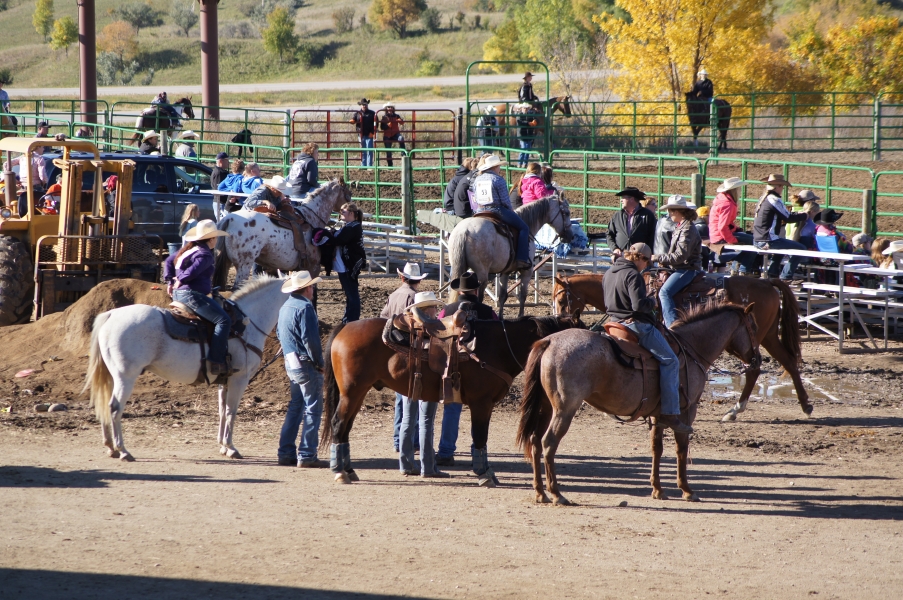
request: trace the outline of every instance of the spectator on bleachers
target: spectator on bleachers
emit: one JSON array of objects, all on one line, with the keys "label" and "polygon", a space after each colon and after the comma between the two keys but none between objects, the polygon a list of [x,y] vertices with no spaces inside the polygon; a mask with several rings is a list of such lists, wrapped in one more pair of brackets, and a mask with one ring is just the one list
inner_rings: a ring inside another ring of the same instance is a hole
[{"label": "spectator on bleachers", "polygon": [[187,130],[181,135],[180,139],[182,142],[177,149],[174,156],[186,158],[196,158],[197,154],[195,149],[195,145],[194,141],[199,139],[199,135],[191,130]]},{"label": "spectator on bleachers", "polygon": [[259,165],[256,163],[248,163],[245,167],[242,175],[241,192],[248,194],[253,193],[263,182]]},{"label": "spectator on bleachers", "polygon": [[[466,181],[468,175],[472,172],[478,161],[476,157],[468,157],[463,160],[461,165],[449,181],[444,192],[443,198],[444,208],[447,213],[452,215],[456,215],[455,204],[455,195],[459,185]],[[458,215],[463,217],[465,215]]]},{"label": "spectator on bleachers", "polygon": [[[240,159],[236,159],[232,162],[231,169],[231,173],[218,185],[217,190],[224,192],[241,192],[241,186],[243,178],[242,173],[245,167],[245,163]],[[233,212],[241,208],[243,202],[240,197],[230,196],[226,202],[225,209],[228,212]]]}]

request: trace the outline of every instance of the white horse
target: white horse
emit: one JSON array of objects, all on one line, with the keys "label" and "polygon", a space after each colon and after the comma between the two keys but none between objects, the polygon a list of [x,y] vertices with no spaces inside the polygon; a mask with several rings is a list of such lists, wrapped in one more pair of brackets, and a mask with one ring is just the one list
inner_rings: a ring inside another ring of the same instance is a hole
[{"label": "white horse", "polygon": [[[132,462],[135,458],[124,447],[121,419],[138,377],[147,370],[169,381],[184,384],[193,384],[199,379],[201,352],[199,344],[175,340],[166,333],[161,309],[145,305],[131,305],[102,313],[95,318],[91,339],[90,355],[84,391],[90,391],[90,398],[102,427],[103,440],[110,457]],[[241,309],[249,320],[242,339],[230,339],[229,346],[233,368],[237,369],[219,389],[219,409],[220,421],[217,439],[222,454],[230,458],[243,458],[232,443],[234,421],[239,403],[252,375],[258,368],[263,358],[255,351],[262,350],[266,338],[276,325],[280,307],[289,296],[280,291],[282,280],[264,274],[253,279],[232,295],[232,299]]]},{"label": "white horse", "polygon": [[[223,217],[217,225],[220,230],[228,231],[231,235],[220,238],[217,245],[218,253],[213,281],[215,286],[224,286],[230,265],[236,266],[236,275],[233,288],[237,289],[251,274],[255,263],[268,270],[280,270],[284,272],[307,269],[315,278],[320,271],[320,250],[311,241],[311,229],[304,232],[307,253],[303,256],[295,249],[292,231],[275,225],[267,215],[249,210],[241,209]],[[300,210],[306,221],[315,228],[323,228],[328,224],[331,213],[338,210],[345,203],[351,201],[351,192],[342,179],[338,177],[310,193],[300,205]]]},{"label": "white horse", "polygon": [[[473,270],[481,283],[479,297],[483,296],[490,274],[500,274],[500,284],[498,301],[500,317],[508,295],[508,278],[513,271],[503,272],[508,264],[512,250],[507,238],[497,233],[495,226],[489,219],[478,217],[465,219],[456,225],[449,238],[449,250],[452,279],[460,277],[469,268]],[[557,196],[550,196],[522,206],[515,211],[526,224],[531,234],[529,253],[531,257],[535,254],[535,235],[543,225],[550,224],[565,243],[569,243],[573,238],[569,206],[566,200]],[[524,317],[524,308],[532,267],[520,271],[521,282],[519,293],[519,317]]]}]

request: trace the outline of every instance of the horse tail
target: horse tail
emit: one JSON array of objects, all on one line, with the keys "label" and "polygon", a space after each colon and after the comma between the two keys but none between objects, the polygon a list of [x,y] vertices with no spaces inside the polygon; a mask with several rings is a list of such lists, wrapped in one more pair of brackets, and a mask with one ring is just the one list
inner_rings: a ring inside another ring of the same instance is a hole
[{"label": "horse tail", "polygon": [[[461,277],[467,269],[467,259],[465,239],[465,234],[463,230],[459,236],[454,235],[450,236],[449,256],[450,266],[450,280]],[[456,301],[456,293],[450,290],[449,295],[450,301]]]},{"label": "horse tail", "polygon": [[107,311],[96,316],[93,326],[90,343],[89,359],[85,382],[82,393],[90,393],[90,402],[94,407],[96,416],[103,426],[111,423],[110,401],[113,389],[113,378],[103,358],[100,347],[99,332],[111,315],[111,311]]},{"label": "horse tail", "polygon": [[332,333],[329,338],[326,345],[324,355],[324,405],[325,419],[323,419],[323,426],[320,441],[320,446],[324,447],[331,442],[334,428],[333,420],[336,414],[340,398],[340,393],[333,366],[331,356],[331,347],[335,338],[342,331],[346,324],[343,323],[337,326]]},{"label": "horse tail", "polygon": [[532,455],[531,440],[532,436],[540,436],[548,414],[543,409],[549,402],[541,380],[541,364],[543,355],[551,343],[548,339],[541,339],[533,345],[525,370],[525,379],[524,392],[520,408],[521,416],[516,436],[516,442],[519,448],[523,450],[526,459],[531,460]]},{"label": "horse tail", "polygon": [[777,278],[773,278],[769,280],[781,295],[780,324],[781,330],[781,344],[789,354],[796,358],[798,365],[801,361],[801,336],[799,326],[800,309],[792,290],[789,285]]},{"label": "horse tail", "polygon": [[[227,279],[229,270],[233,264],[228,256],[225,245],[225,236],[221,236],[217,239],[216,250],[215,267],[213,277],[213,287],[224,287]],[[218,225],[219,229],[226,231],[230,223],[227,216]]]}]

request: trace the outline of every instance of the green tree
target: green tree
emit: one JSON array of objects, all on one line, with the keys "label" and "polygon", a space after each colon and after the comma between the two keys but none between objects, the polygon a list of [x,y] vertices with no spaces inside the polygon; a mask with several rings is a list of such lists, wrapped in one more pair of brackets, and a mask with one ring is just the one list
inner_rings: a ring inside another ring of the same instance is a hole
[{"label": "green tree", "polygon": [[370,21],[376,24],[383,30],[391,30],[400,38],[405,38],[408,26],[419,19],[422,12],[428,8],[426,0],[373,0],[369,12]]},{"label": "green tree", "polygon": [[68,47],[78,40],[78,30],[75,22],[71,17],[67,16],[55,21],[53,30],[50,41],[50,46],[55,50],[64,49],[68,58]]},{"label": "green tree", "polygon": [[43,37],[46,42],[53,28],[54,20],[54,0],[37,0],[35,10],[33,16],[33,24],[37,32]]},{"label": "green tree", "polygon": [[158,11],[149,4],[142,2],[133,2],[135,3],[124,4],[116,8],[112,11],[113,15],[119,19],[128,23],[135,28],[136,36],[140,35],[140,29],[154,26],[162,24]]},{"label": "green tree", "polygon": [[196,3],[192,0],[174,0],[169,14],[179,29],[188,37],[190,30],[199,22],[199,16],[195,11]]},{"label": "green tree", "polygon": [[299,42],[299,37],[294,33],[295,23],[288,9],[283,6],[279,6],[270,13],[267,17],[268,26],[261,31],[265,50],[272,54],[278,54],[280,63],[284,62],[285,54],[293,55],[297,49]]},{"label": "green tree", "polygon": [[[523,60],[528,60],[528,56],[523,47],[516,22],[512,19],[506,21],[496,28],[492,36],[483,45],[483,59],[489,61],[495,61],[508,60],[512,61]],[[513,72],[519,68],[517,64],[503,64],[501,65],[492,65],[492,69],[498,72]]]}]

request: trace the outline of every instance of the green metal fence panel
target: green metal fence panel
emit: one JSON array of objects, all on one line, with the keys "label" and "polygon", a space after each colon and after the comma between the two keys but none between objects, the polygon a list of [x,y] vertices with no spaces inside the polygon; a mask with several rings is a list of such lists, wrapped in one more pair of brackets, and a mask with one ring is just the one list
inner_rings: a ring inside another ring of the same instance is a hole
[{"label": "green metal fence panel", "polygon": [[[35,115],[28,113],[12,113],[0,113],[3,122],[0,126],[0,133],[5,137],[9,136],[30,137],[34,136],[37,132],[39,122],[46,121],[50,127],[49,133],[51,136],[57,134],[62,133],[70,137],[74,135],[73,126],[73,122],[64,118]],[[15,118],[18,122],[17,125],[13,125],[11,118]]]},{"label": "green metal fence panel", "polygon": [[903,237],[903,171],[883,171],[875,174],[873,191],[874,197],[874,203],[872,213],[872,230],[876,236],[889,237]]},{"label": "green metal fence panel", "polygon": [[863,208],[863,191],[874,189],[874,172],[870,168],[826,164],[731,158],[720,157],[703,160],[702,167],[705,189],[705,198],[714,198],[716,187],[727,177],[739,177],[751,183],[741,188],[738,218],[743,229],[750,229],[755,216],[755,207],[764,189],[764,182],[771,173],[781,174],[794,185],[785,194],[785,200],[792,211],[795,207],[791,196],[803,189],[810,189],[820,197],[819,204],[822,209],[831,208],[846,214],[838,224],[838,229],[855,233],[860,231]]},{"label": "green metal fence panel", "polygon": [[[72,122],[82,120],[81,105],[81,100],[54,98],[46,99],[13,99],[10,103],[11,113],[32,115],[39,117],[62,119]],[[107,122],[109,104],[103,100],[95,100],[96,109],[94,115],[98,124],[103,124]]]},{"label": "green metal fence panel", "polygon": [[556,150],[551,153],[550,160],[554,170],[554,181],[563,188],[574,218],[580,218],[583,226],[590,233],[606,230],[613,213],[620,209],[620,203],[615,194],[625,187],[634,186],[656,199],[659,206],[672,194],[691,196],[693,175],[700,172],[700,162],[697,158],[643,154],[639,153],[587,152],[564,150]]}]

